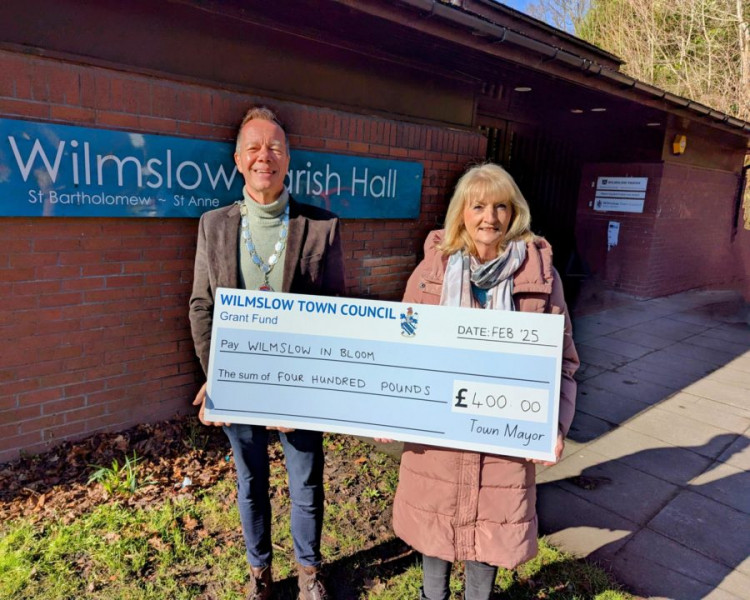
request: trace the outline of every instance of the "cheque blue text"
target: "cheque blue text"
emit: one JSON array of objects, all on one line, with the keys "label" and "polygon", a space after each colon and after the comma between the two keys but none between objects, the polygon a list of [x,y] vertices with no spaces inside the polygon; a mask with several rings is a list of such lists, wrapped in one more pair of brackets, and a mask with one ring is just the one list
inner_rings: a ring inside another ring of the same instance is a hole
[{"label": "cheque blue text", "polygon": [[277,325],[279,320],[279,315],[271,316],[265,316],[257,313],[247,314],[236,314],[226,311],[222,311],[219,316],[220,320],[234,322],[252,323]]},{"label": "cheque blue text", "polygon": [[506,423],[503,431],[498,427],[490,427],[479,424],[478,419],[471,419],[470,431],[478,435],[485,436],[498,436],[502,435],[505,437],[515,438],[523,441],[523,446],[528,446],[531,441],[538,441],[545,437],[545,434],[527,432],[519,429],[518,423],[512,427]]}]

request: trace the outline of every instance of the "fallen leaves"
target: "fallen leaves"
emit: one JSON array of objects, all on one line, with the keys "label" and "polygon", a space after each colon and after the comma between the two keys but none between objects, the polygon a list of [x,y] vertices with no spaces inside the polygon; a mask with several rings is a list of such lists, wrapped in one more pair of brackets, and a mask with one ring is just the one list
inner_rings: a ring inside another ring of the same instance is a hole
[{"label": "fallen leaves", "polygon": [[[122,432],[99,434],[78,442],[67,442],[44,454],[25,458],[0,466],[0,520],[24,516],[36,520],[56,516],[68,522],[99,505],[115,500],[136,507],[141,507],[168,497],[193,493],[198,489],[208,487],[232,473],[232,463],[226,459],[229,444],[222,432],[191,423],[195,417],[185,417],[153,424],[144,424]],[[151,484],[140,488],[129,498],[108,498],[101,485],[87,482],[95,465],[109,464],[134,450],[139,457],[139,478]],[[195,435],[190,433],[198,427],[202,427],[201,447],[193,447],[189,442]],[[183,486],[184,480],[190,480],[190,486]]]}]

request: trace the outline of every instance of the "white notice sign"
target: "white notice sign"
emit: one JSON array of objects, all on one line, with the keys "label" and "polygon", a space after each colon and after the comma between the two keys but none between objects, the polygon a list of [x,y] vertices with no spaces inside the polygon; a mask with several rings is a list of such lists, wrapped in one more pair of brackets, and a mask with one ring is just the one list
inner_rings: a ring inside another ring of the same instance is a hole
[{"label": "white notice sign", "polygon": [[636,213],[642,213],[644,207],[648,178],[642,177],[598,177],[593,208],[600,212],[612,211]]}]

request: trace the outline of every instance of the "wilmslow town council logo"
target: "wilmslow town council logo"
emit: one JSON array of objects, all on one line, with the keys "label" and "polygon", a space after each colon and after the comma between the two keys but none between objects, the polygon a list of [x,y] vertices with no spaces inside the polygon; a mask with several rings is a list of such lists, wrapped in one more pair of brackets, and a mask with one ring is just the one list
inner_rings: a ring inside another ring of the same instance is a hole
[{"label": "wilmslow town council logo", "polygon": [[400,313],[401,325],[401,335],[407,337],[411,337],[415,336],[418,323],[418,313],[413,312],[412,307],[408,307],[405,313]]}]

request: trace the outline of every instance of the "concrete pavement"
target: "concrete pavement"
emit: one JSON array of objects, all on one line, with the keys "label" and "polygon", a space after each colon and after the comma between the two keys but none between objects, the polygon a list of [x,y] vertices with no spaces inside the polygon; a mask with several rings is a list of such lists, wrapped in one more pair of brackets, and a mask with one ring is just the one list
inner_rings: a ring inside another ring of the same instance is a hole
[{"label": "concrete pavement", "polygon": [[538,469],[540,528],[556,546],[607,565],[619,580],[641,596],[676,599],[750,599],[750,331],[748,309],[733,292],[698,291],[645,301],[620,299],[618,307],[574,318],[574,337],[582,359],[577,412],[563,459],[556,466]]}]

